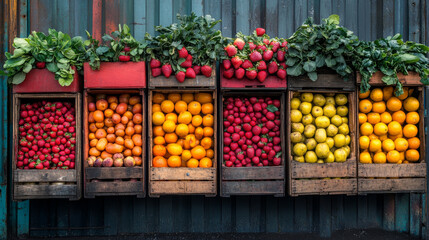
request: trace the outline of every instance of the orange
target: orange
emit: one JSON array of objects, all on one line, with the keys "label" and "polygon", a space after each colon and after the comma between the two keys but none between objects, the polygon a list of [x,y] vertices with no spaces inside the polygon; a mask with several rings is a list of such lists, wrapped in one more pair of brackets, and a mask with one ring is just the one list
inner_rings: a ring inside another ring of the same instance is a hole
[{"label": "orange", "polygon": [[161,110],[161,106],[158,104],[153,104],[152,107],[152,113],[159,112],[163,111]]},{"label": "orange", "polygon": [[190,134],[194,134],[195,130],[195,127],[191,124],[186,125],[188,126],[189,132]]},{"label": "orange", "polygon": [[165,142],[168,143],[176,143],[178,139],[178,136],[174,133],[166,133],[164,139],[165,137]]},{"label": "orange", "polygon": [[372,162],[371,156],[369,152],[363,152],[361,153],[360,154],[359,159],[360,163],[367,164],[373,163]]},{"label": "orange", "polygon": [[196,127],[200,126],[201,125],[203,120],[201,116],[200,115],[196,115],[192,117],[192,125]]},{"label": "orange", "polygon": [[162,125],[164,123],[165,119],[165,115],[161,112],[155,112],[154,114],[153,112],[152,118],[152,122],[153,124],[159,126],[157,125]]},{"label": "orange", "polygon": [[399,96],[397,97],[401,100],[405,100],[408,96],[408,88],[404,87],[403,90],[403,94],[402,94]]},{"label": "orange", "polygon": [[168,167],[167,162],[167,161],[164,157],[160,156],[157,156],[153,158],[152,162],[152,166],[155,167]]},{"label": "orange", "polygon": [[199,161],[196,159],[191,159],[187,161],[186,166],[190,168],[197,168],[199,165]]},{"label": "orange", "polygon": [[378,113],[382,113],[386,111],[386,105],[384,101],[379,101],[381,102],[374,102],[373,104],[372,111]]},{"label": "orange", "polygon": [[368,90],[367,92],[363,93],[360,92],[362,91],[359,91],[359,98],[362,99],[366,98],[370,95],[370,91]]},{"label": "orange", "polygon": [[420,117],[418,113],[416,112],[408,112],[406,115],[406,123],[411,124],[415,124],[419,123],[420,119]]},{"label": "orange", "polygon": [[372,109],[372,104],[370,100],[366,99],[359,101],[359,111],[363,113],[369,113]]},{"label": "orange", "polygon": [[214,123],[214,119],[213,115],[209,114],[208,114],[204,116],[203,119],[203,126],[208,127],[212,127]]},{"label": "orange", "polygon": [[192,157],[199,160],[205,157],[206,155],[206,150],[201,146],[198,146],[194,147],[191,151]]},{"label": "orange", "polygon": [[167,133],[171,133],[175,131],[176,125],[174,122],[170,120],[166,120],[163,124],[163,130]]},{"label": "orange", "polygon": [[181,159],[179,156],[170,156],[167,161],[168,166],[171,167],[181,167],[182,160]]},{"label": "orange", "polygon": [[394,150],[387,152],[387,161],[390,163],[398,163],[396,162],[400,161],[400,159],[401,157],[399,152],[395,150]]},{"label": "orange", "polygon": [[387,102],[387,107],[390,111],[394,112],[399,111],[402,107],[402,101],[400,100],[396,97],[391,97]]},{"label": "orange", "polygon": [[195,136],[198,140],[202,139],[204,135],[204,131],[202,127],[197,127],[195,130]]},{"label": "orange", "polygon": [[374,163],[378,163],[381,164],[386,163],[386,156],[384,152],[379,152],[375,154],[374,153],[373,161]]},{"label": "orange", "polygon": [[181,156],[182,160],[186,161],[192,158],[192,155],[190,151],[189,150],[185,150],[183,151]]},{"label": "orange", "polygon": [[206,148],[206,150],[211,148],[213,143],[213,141],[210,137],[206,137],[202,139],[201,141],[201,145],[205,150]]},{"label": "orange", "polygon": [[204,137],[212,137],[214,135],[214,131],[213,128],[209,127],[204,127],[203,132]]},{"label": "orange", "polygon": [[170,100],[164,100],[161,104],[161,110],[165,113],[169,113],[173,112],[175,107],[173,102]]},{"label": "orange", "polygon": [[213,95],[208,93],[197,93],[195,96],[195,100],[200,103],[203,104],[207,103],[211,103],[213,100]]},{"label": "orange", "polygon": [[409,112],[417,111],[419,108],[420,103],[419,102],[415,97],[411,97],[407,98],[404,102],[404,109]]},{"label": "orange", "polygon": [[370,96],[370,98],[375,102],[382,101],[383,99],[383,91],[379,88],[375,88],[371,91]]},{"label": "orange", "polygon": [[201,159],[199,163],[199,167],[202,168],[208,168],[212,167],[212,160],[210,158],[204,157],[206,158]]},{"label": "orange", "polygon": [[406,151],[405,156],[406,160],[410,161],[411,162],[415,162],[419,161],[420,157],[419,153],[418,151],[414,149],[409,149],[411,150]]},{"label": "orange", "polygon": [[388,124],[388,131],[390,135],[397,135],[402,133],[402,127],[400,123],[396,121],[393,121]]},{"label": "orange", "polygon": [[384,151],[387,152],[394,150],[395,150],[395,144],[393,140],[391,139],[387,139],[383,141],[382,146]]},{"label": "orange", "polygon": [[182,100],[188,104],[193,101],[194,101],[194,94],[189,93],[186,93],[182,94]]},{"label": "orange", "polygon": [[388,135],[386,134],[382,135],[380,135],[379,138],[382,142],[383,141],[387,139],[388,139]]},{"label": "orange", "polygon": [[165,120],[170,120],[174,122],[176,125],[178,117],[177,116],[175,113],[169,113],[165,115]]},{"label": "orange", "polygon": [[367,122],[367,115],[363,113],[359,113],[358,116],[359,120],[359,124],[363,124],[363,123]]},{"label": "orange", "polygon": [[167,150],[170,155],[175,156],[180,156],[183,150],[182,146],[176,143],[171,143],[167,145]]},{"label": "orange", "polygon": [[101,123],[99,122],[104,122],[104,114],[101,110],[97,110],[93,112],[93,117],[95,121],[96,122]]},{"label": "orange", "polygon": [[183,101],[179,101],[175,103],[175,111],[180,114],[182,112],[187,111],[187,106],[189,105],[185,102]]},{"label": "orange", "polygon": [[213,158],[214,156],[214,150],[212,149],[208,149],[206,152],[206,156],[209,158]]},{"label": "orange", "polygon": [[153,132],[154,136],[164,136],[165,134],[164,129],[163,131],[162,126],[156,126],[154,127],[153,128]]},{"label": "orange", "polygon": [[212,103],[205,103],[204,105],[203,103],[201,110],[203,114],[213,114],[213,110],[214,108]]},{"label": "orange", "polygon": [[415,137],[411,138],[409,138],[408,141],[409,149],[418,149],[420,146],[420,142],[419,138]]},{"label": "orange", "polygon": [[386,101],[389,99],[393,96],[393,90],[394,90],[392,86],[386,86],[388,87],[384,87],[383,90],[383,100]]},{"label": "orange", "polygon": [[373,112],[372,112],[368,114],[367,117],[367,121],[372,124],[374,125],[380,122],[381,118],[379,113]]},{"label": "orange", "polygon": [[185,111],[181,113],[180,112],[178,119],[178,123],[189,124],[192,120],[192,115],[189,111]]},{"label": "orange", "polygon": [[156,156],[164,156],[166,154],[166,150],[165,146],[161,145],[154,145],[152,151],[153,151],[153,155]]},{"label": "orange", "polygon": [[181,94],[177,93],[170,93],[169,95],[168,93],[167,99],[173,102],[174,103],[179,102],[177,101],[181,100]]},{"label": "orange", "polygon": [[399,160],[398,164],[402,163],[403,160],[404,162],[405,158],[405,152],[399,152],[400,154],[400,162]]},{"label": "orange", "polygon": [[180,139],[175,143],[181,146],[183,149],[184,143],[184,139]]},{"label": "orange", "polygon": [[382,144],[380,140],[378,139],[373,139],[375,140],[371,140],[369,148],[370,153],[371,152],[379,152],[377,151],[381,150],[381,146]]},{"label": "orange", "polygon": [[154,144],[157,145],[161,145],[165,144],[165,140],[164,137],[160,136],[158,136],[154,138]]},{"label": "orange", "polygon": [[104,116],[107,118],[113,117],[112,116],[114,113],[115,112],[111,109],[107,109],[104,111]]},{"label": "orange", "polygon": [[165,98],[164,94],[158,93],[156,93],[153,95],[152,102],[156,104],[160,104],[161,102],[165,100]]},{"label": "orange", "polygon": [[378,137],[378,136],[372,133],[373,134],[371,134],[368,136],[370,140],[380,139]]},{"label": "orange", "polygon": [[370,142],[370,140],[368,136],[361,136],[359,139],[359,145],[360,149],[368,149]]},{"label": "orange", "polygon": [[199,102],[194,101],[190,103],[189,103],[188,107],[188,111],[193,115],[197,115],[200,114],[201,110],[201,104]]},{"label": "orange", "polygon": [[366,122],[364,123],[360,126],[360,129],[361,135],[368,136],[372,134],[373,132],[373,127],[370,123]]},{"label": "orange", "polygon": [[388,130],[388,128],[386,124],[384,123],[377,123],[376,125],[375,123],[374,130],[374,135],[375,133],[378,137],[379,136],[387,134]]},{"label": "orange", "polygon": [[392,116],[393,121],[397,121],[398,123],[402,124],[404,123],[406,118],[406,114],[402,111],[396,111],[398,112],[394,112]]},{"label": "orange", "polygon": [[381,119],[381,123],[382,122],[386,124],[390,123],[392,121],[392,117],[390,113],[389,112],[385,112],[380,115]]},{"label": "orange", "polygon": [[189,131],[188,126],[185,124],[180,124],[176,127],[175,131],[178,136],[182,138],[186,136],[187,134],[188,136]]},{"label": "orange", "polygon": [[398,151],[402,152],[407,150],[408,148],[408,141],[406,139],[402,138],[397,138],[397,140],[396,138],[394,142],[395,144],[395,149]]},{"label": "orange", "polygon": [[418,134],[418,130],[416,126],[412,124],[406,124],[408,125],[404,126],[403,130],[403,134],[406,138],[410,138],[414,137]]}]

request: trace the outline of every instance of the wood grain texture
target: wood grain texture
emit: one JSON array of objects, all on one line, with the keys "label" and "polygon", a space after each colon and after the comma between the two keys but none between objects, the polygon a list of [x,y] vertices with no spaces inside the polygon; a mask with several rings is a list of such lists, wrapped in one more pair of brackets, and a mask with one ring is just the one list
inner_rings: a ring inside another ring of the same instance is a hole
[{"label": "wood grain texture", "polygon": [[200,181],[197,180],[193,181],[152,181],[151,183],[150,190],[149,194],[154,196],[159,195],[173,195],[194,194],[205,195],[210,196],[215,195],[216,191],[216,185],[214,181]]},{"label": "wood grain texture", "polygon": [[[399,80],[403,85],[404,86],[420,86],[424,85],[420,82],[421,78],[418,73],[414,72],[409,72],[408,76],[398,72],[397,76]],[[381,85],[385,85],[382,81],[382,77],[385,75],[381,72],[379,71],[375,73],[374,73],[372,77],[370,79],[368,84],[376,86]],[[362,77],[360,73],[357,73],[356,83],[360,84],[362,80]]]},{"label": "wood grain texture", "polygon": [[307,75],[297,76],[299,77],[292,76],[288,76],[288,88],[297,89],[320,89],[318,88],[325,89],[329,88],[334,89],[353,90],[356,88],[355,83],[355,78],[353,77],[347,81],[343,80],[341,76],[337,74],[323,73],[318,73],[318,77],[316,81],[312,81]]},{"label": "wood grain texture", "polygon": [[426,177],[426,163],[399,164],[364,164],[358,163],[358,175],[360,178],[373,177]]},{"label": "wood grain texture", "polygon": [[186,181],[193,180],[203,180],[214,181],[216,174],[216,168],[207,168],[209,169],[201,168],[171,168],[167,167],[163,168],[156,168],[154,167],[150,169],[150,177],[152,181],[160,180],[164,181],[171,180],[182,180]]},{"label": "wood grain texture", "polygon": [[404,192],[426,192],[426,178],[411,178],[389,179],[369,179],[359,178],[358,182],[359,190],[359,194],[370,193],[390,193],[395,192],[399,193]]},{"label": "wood grain texture", "polygon": [[247,167],[239,168],[227,167],[223,167],[222,172],[222,180],[228,181],[229,180],[280,180],[284,179],[285,175],[283,166],[270,166],[268,167]]},{"label": "wood grain texture", "polygon": [[221,184],[222,192],[222,196],[226,197],[232,195],[274,195],[278,197],[280,196],[284,196],[284,181],[222,181]]}]

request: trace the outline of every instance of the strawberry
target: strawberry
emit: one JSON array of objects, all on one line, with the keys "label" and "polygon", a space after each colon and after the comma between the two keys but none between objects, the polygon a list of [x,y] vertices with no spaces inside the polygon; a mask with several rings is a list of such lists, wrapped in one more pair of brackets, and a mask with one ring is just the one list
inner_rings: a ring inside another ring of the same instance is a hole
[{"label": "strawberry", "polygon": [[188,68],[192,67],[192,61],[185,60],[184,62],[180,64],[181,67]]},{"label": "strawberry", "polygon": [[245,60],[241,66],[241,67],[245,69],[252,68],[253,66],[252,62],[249,60]]},{"label": "strawberry", "polygon": [[230,69],[231,65],[231,61],[227,59],[223,60],[223,66],[225,70]]},{"label": "strawberry", "polygon": [[170,64],[164,64],[161,69],[164,76],[168,78],[171,76],[172,72],[172,68]]},{"label": "strawberry", "polygon": [[186,58],[187,61],[191,61],[192,63],[193,58],[191,54],[188,54]]},{"label": "strawberry", "polygon": [[223,72],[223,76],[228,79],[231,79],[234,75],[234,70],[235,69],[231,68],[229,69],[228,69]]},{"label": "strawberry", "polygon": [[256,50],[262,50],[263,53],[267,48],[265,45],[258,45],[256,48]]},{"label": "strawberry", "polygon": [[277,72],[277,76],[281,79],[286,79],[286,74],[287,76],[286,70],[282,69],[279,69]]},{"label": "strawberry", "polygon": [[257,36],[261,36],[265,34],[265,29],[263,28],[256,28],[256,32]]},{"label": "strawberry", "polygon": [[288,68],[287,67],[285,63],[286,62],[281,62],[277,64],[280,65],[278,66],[284,69]]},{"label": "strawberry", "polygon": [[243,79],[243,78],[245,74],[245,70],[242,68],[237,68],[239,69],[235,70],[235,75],[237,79]]},{"label": "strawberry", "polygon": [[277,72],[278,68],[277,62],[276,61],[272,61],[268,66],[268,72],[271,74],[273,74]]},{"label": "strawberry", "polygon": [[230,57],[231,57],[237,54],[237,50],[235,46],[230,44],[228,45],[223,49],[228,53],[226,54]]},{"label": "strawberry", "polygon": [[[196,74],[193,68],[188,68],[186,71],[186,78],[195,78],[196,76]],[[177,75],[176,76],[177,78]]]},{"label": "strawberry", "polygon": [[269,49],[265,50],[267,51],[264,51],[263,55],[263,59],[266,61],[268,61],[272,59],[273,55],[273,51]]},{"label": "strawberry", "polygon": [[285,42],[282,42],[281,47],[285,48],[287,45],[287,41],[283,41]]},{"label": "strawberry", "polygon": [[283,62],[285,59],[285,51],[281,50],[277,52],[277,56],[276,57],[279,62]]},{"label": "strawberry", "polygon": [[263,38],[263,43],[267,45],[271,44],[270,43],[270,40],[265,38],[264,40]]},{"label": "strawberry", "polygon": [[266,70],[267,68],[266,62],[261,60],[261,62],[260,60],[257,64],[257,69],[260,70]]},{"label": "strawberry", "polygon": [[181,47],[183,48],[178,51],[179,57],[180,58],[186,58],[188,56],[188,52],[185,47]]},{"label": "strawberry", "polygon": [[201,73],[201,66],[196,65],[192,67],[194,68],[193,69],[196,75],[202,74]]},{"label": "strawberry", "polygon": [[249,42],[249,46],[250,50],[254,50],[256,47],[256,46],[253,42]]},{"label": "strawberry", "polygon": [[261,52],[260,54],[258,51],[254,51],[249,55],[249,59],[253,62],[257,62],[263,59],[262,58]]},{"label": "strawberry", "polygon": [[152,58],[154,59],[151,59],[150,63],[150,67],[152,68],[156,68],[161,67],[161,62],[159,60]]},{"label": "strawberry", "polygon": [[256,78],[258,73],[257,72],[256,70],[252,69],[246,71],[246,76],[247,78],[252,80]]},{"label": "strawberry", "polygon": [[245,44],[244,40],[240,38],[239,38],[235,39],[235,40],[233,44],[240,50],[242,50],[244,48]]},{"label": "strawberry", "polygon": [[208,65],[205,65],[201,67],[201,72],[204,76],[209,77],[212,75],[212,67]]},{"label": "strawberry", "polygon": [[273,52],[277,52],[280,47],[280,43],[276,41],[272,41],[270,44],[272,47]]},{"label": "strawberry", "polygon": [[267,72],[265,71],[259,71],[257,75],[257,78],[261,83],[264,82],[267,76]]},{"label": "strawberry", "polygon": [[242,64],[243,62],[240,57],[236,56],[235,57],[231,59],[231,62],[235,69],[239,68]]},{"label": "strawberry", "polygon": [[161,68],[157,67],[159,68],[151,68],[151,72],[153,77],[156,77],[161,75],[162,73],[162,72]]},{"label": "strawberry", "polygon": [[185,79],[186,74],[184,73],[186,72],[180,71],[175,75],[175,76],[178,82],[183,83]]}]

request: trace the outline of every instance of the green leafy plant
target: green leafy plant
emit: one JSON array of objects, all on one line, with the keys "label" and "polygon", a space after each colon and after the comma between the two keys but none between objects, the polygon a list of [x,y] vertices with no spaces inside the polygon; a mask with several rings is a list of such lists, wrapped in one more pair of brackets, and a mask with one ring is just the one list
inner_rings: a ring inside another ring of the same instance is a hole
[{"label": "green leafy plant", "polygon": [[143,41],[138,41],[131,35],[130,30],[128,26],[124,24],[123,27],[119,24],[118,30],[111,33],[111,35],[107,35],[107,34],[102,37],[103,44],[99,41],[93,38],[88,31],[86,32],[88,39],[84,42],[87,47],[87,61],[89,61],[91,68],[95,70],[100,68],[100,62],[116,62],[120,61],[125,62],[131,61],[135,62],[144,61],[145,48],[147,44]]},{"label": "green leafy plant", "polygon": [[293,76],[298,76],[306,74],[313,81],[317,81],[317,70],[321,68],[328,68],[333,70],[338,74],[342,76],[344,80],[349,80],[353,72],[350,58],[353,54],[353,46],[357,45],[359,39],[350,31],[343,27],[339,26],[339,15],[332,15],[326,19],[320,25],[314,24],[311,18],[307,19],[288,40],[288,49],[286,56],[287,74]]},{"label": "green leafy plant", "polygon": [[75,66],[78,71],[82,69],[82,64],[85,58],[85,48],[81,37],[77,37],[71,38],[69,35],[53,29],[48,29],[48,36],[41,32],[34,32],[27,38],[15,38],[13,44],[14,50],[13,54],[6,52],[6,56],[7,60],[3,66],[8,77],[8,83],[15,84],[20,84],[25,80],[26,74],[34,68],[45,68],[54,73],[56,78],[61,86],[69,86],[73,81],[73,76],[75,73],[71,66]]},{"label": "green leafy plant", "polygon": [[407,43],[403,41],[400,34],[396,34],[395,36],[368,42],[360,42],[353,56],[353,65],[360,73],[362,77],[361,86],[361,92],[367,92],[370,88],[369,80],[375,72],[380,71],[384,74],[382,81],[387,85],[396,85],[396,89],[395,94],[398,96],[403,93],[402,85],[399,81],[397,74],[400,73],[407,75],[409,71],[417,72],[421,78],[421,82],[425,84],[429,84],[429,60],[426,56],[429,52],[429,47],[418,43],[408,41]]}]

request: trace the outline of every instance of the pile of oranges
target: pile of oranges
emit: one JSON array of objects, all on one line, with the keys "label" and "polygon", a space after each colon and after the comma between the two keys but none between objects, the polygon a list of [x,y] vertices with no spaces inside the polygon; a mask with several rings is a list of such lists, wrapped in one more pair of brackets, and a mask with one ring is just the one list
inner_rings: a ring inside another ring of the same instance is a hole
[{"label": "pile of oranges", "polygon": [[152,103],[153,146],[152,150],[153,154],[152,167],[170,167],[209,168],[213,166],[214,150],[213,138],[214,134],[214,116],[213,95],[209,93],[173,93],[165,94],[157,92],[153,94]]},{"label": "pile of oranges", "polygon": [[404,88],[404,93],[397,97],[394,94],[394,88],[390,86],[382,88],[375,88],[365,93],[359,93],[359,118],[360,131],[359,146],[361,150],[360,157],[360,163],[393,163],[397,164],[414,162],[418,162],[420,159],[419,151],[420,143],[418,136],[418,124],[420,120],[419,110],[420,104],[417,98],[413,96],[414,89],[410,88]]}]

